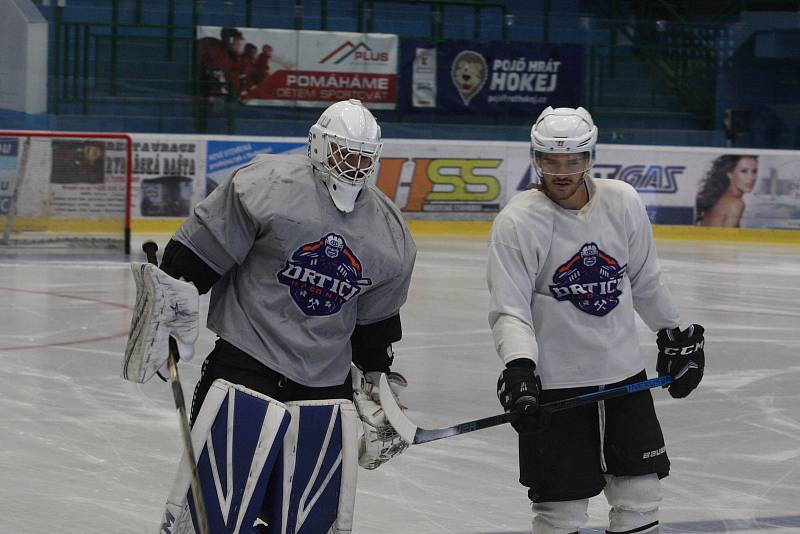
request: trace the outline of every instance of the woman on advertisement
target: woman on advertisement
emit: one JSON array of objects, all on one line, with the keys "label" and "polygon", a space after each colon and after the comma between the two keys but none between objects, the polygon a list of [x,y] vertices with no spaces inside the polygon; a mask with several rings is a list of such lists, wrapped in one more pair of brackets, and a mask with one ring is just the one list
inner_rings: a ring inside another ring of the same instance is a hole
[{"label": "woman on advertisement", "polygon": [[758,177],[758,160],[756,155],[735,155],[727,154],[716,158],[712,163],[711,168],[701,182],[696,200],[696,224],[703,226],[726,227],[739,227],[742,214],[745,208],[743,194],[752,192]]}]

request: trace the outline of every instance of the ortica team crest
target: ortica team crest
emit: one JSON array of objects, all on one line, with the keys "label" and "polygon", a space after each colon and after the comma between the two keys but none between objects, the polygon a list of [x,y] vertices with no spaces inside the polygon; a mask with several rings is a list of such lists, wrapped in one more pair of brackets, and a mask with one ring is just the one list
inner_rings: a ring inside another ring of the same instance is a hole
[{"label": "ortica team crest", "polygon": [[558,268],[553,277],[554,284],[550,285],[551,294],[559,301],[568,300],[581,311],[597,316],[605,316],[619,304],[620,288],[627,266],[620,266],[618,261],[598,248],[597,243],[587,243],[582,246],[579,252]]},{"label": "ortica team crest", "polygon": [[344,304],[356,296],[363,286],[371,285],[371,279],[362,278],[362,266],[360,261],[347,245],[343,237],[334,233],[329,233],[317,241],[305,244],[295,251],[284,267],[277,275],[278,281],[290,288],[290,295],[298,306],[308,316],[323,316],[337,313]]}]

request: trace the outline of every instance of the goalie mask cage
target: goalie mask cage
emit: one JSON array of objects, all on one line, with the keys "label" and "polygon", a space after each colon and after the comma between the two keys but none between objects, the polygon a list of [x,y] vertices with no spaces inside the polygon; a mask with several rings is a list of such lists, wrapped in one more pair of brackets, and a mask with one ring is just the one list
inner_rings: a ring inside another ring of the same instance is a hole
[{"label": "goalie mask cage", "polygon": [[111,133],[24,131],[0,130],[0,227],[2,231],[0,250],[11,248],[15,250],[48,248],[109,249],[130,253],[130,232],[133,144],[130,135]]}]

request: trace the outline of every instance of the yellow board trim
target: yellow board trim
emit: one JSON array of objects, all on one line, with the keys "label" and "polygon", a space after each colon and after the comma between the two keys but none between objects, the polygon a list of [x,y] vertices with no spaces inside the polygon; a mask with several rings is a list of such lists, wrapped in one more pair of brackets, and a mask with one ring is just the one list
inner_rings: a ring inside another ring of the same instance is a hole
[{"label": "yellow board trim", "polygon": [[[800,230],[755,229],[743,228],[720,228],[672,225],[654,225],[653,230],[654,236],[658,239],[673,239],[711,241],[767,242],[774,243],[785,243],[800,244]],[[408,226],[414,236],[439,236],[488,237],[491,227],[492,221],[444,221],[422,220],[407,220]]]},{"label": "yellow board trim", "polygon": [[185,219],[176,219],[172,218],[168,219],[157,219],[135,219],[131,221],[131,229],[133,234],[140,233],[148,234],[155,233],[166,233],[173,234],[181,225]]},{"label": "yellow board trim", "polygon": [[[800,230],[757,229],[741,228],[721,228],[671,225],[657,225],[653,227],[654,235],[657,239],[672,239],[710,241],[785,243],[800,244]],[[16,218],[14,224],[15,228],[26,231],[37,231],[87,233],[109,233],[114,234],[123,232],[121,221],[113,219],[50,219]],[[458,237],[487,238],[491,228],[492,220],[430,220],[408,219],[407,223],[412,234],[416,237]],[[132,234],[172,234],[179,228],[184,220],[179,218],[154,218],[132,220]],[[6,222],[0,217],[0,231]]]},{"label": "yellow board trim", "polygon": [[[101,234],[105,233],[123,235],[124,231],[124,224],[122,219],[106,218],[97,219],[85,218],[55,218],[51,219],[43,218],[15,217],[13,223],[13,231],[26,232],[44,232],[90,234]],[[4,229],[6,220],[3,216],[0,220],[0,229]]]},{"label": "yellow board trim", "polygon": [[743,228],[704,227],[671,225],[658,225],[653,227],[654,236],[659,239],[673,239],[715,241],[756,242],[783,243],[800,244],[800,230],[759,229]]}]

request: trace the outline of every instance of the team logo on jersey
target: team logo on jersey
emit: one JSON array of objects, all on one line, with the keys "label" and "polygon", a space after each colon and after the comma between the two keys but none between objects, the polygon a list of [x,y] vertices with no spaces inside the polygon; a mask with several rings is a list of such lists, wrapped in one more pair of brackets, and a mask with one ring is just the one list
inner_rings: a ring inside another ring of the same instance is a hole
[{"label": "team logo on jersey", "polygon": [[329,233],[317,241],[305,244],[295,251],[284,267],[277,275],[278,281],[289,287],[291,296],[297,305],[306,315],[315,316],[331,315],[337,313],[345,303],[352,299],[361,291],[362,287],[371,285],[371,279],[362,278],[362,266],[360,261],[347,245],[343,237],[334,233]]},{"label": "team logo on jersey", "polygon": [[596,243],[587,243],[582,246],[579,252],[558,268],[553,277],[554,284],[550,285],[551,294],[559,301],[569,301],[581,311],[597,316],[604,316],[614,309],[619,303],[620,288],[627,266],[620,266],[618,261],[598,248]]}]

